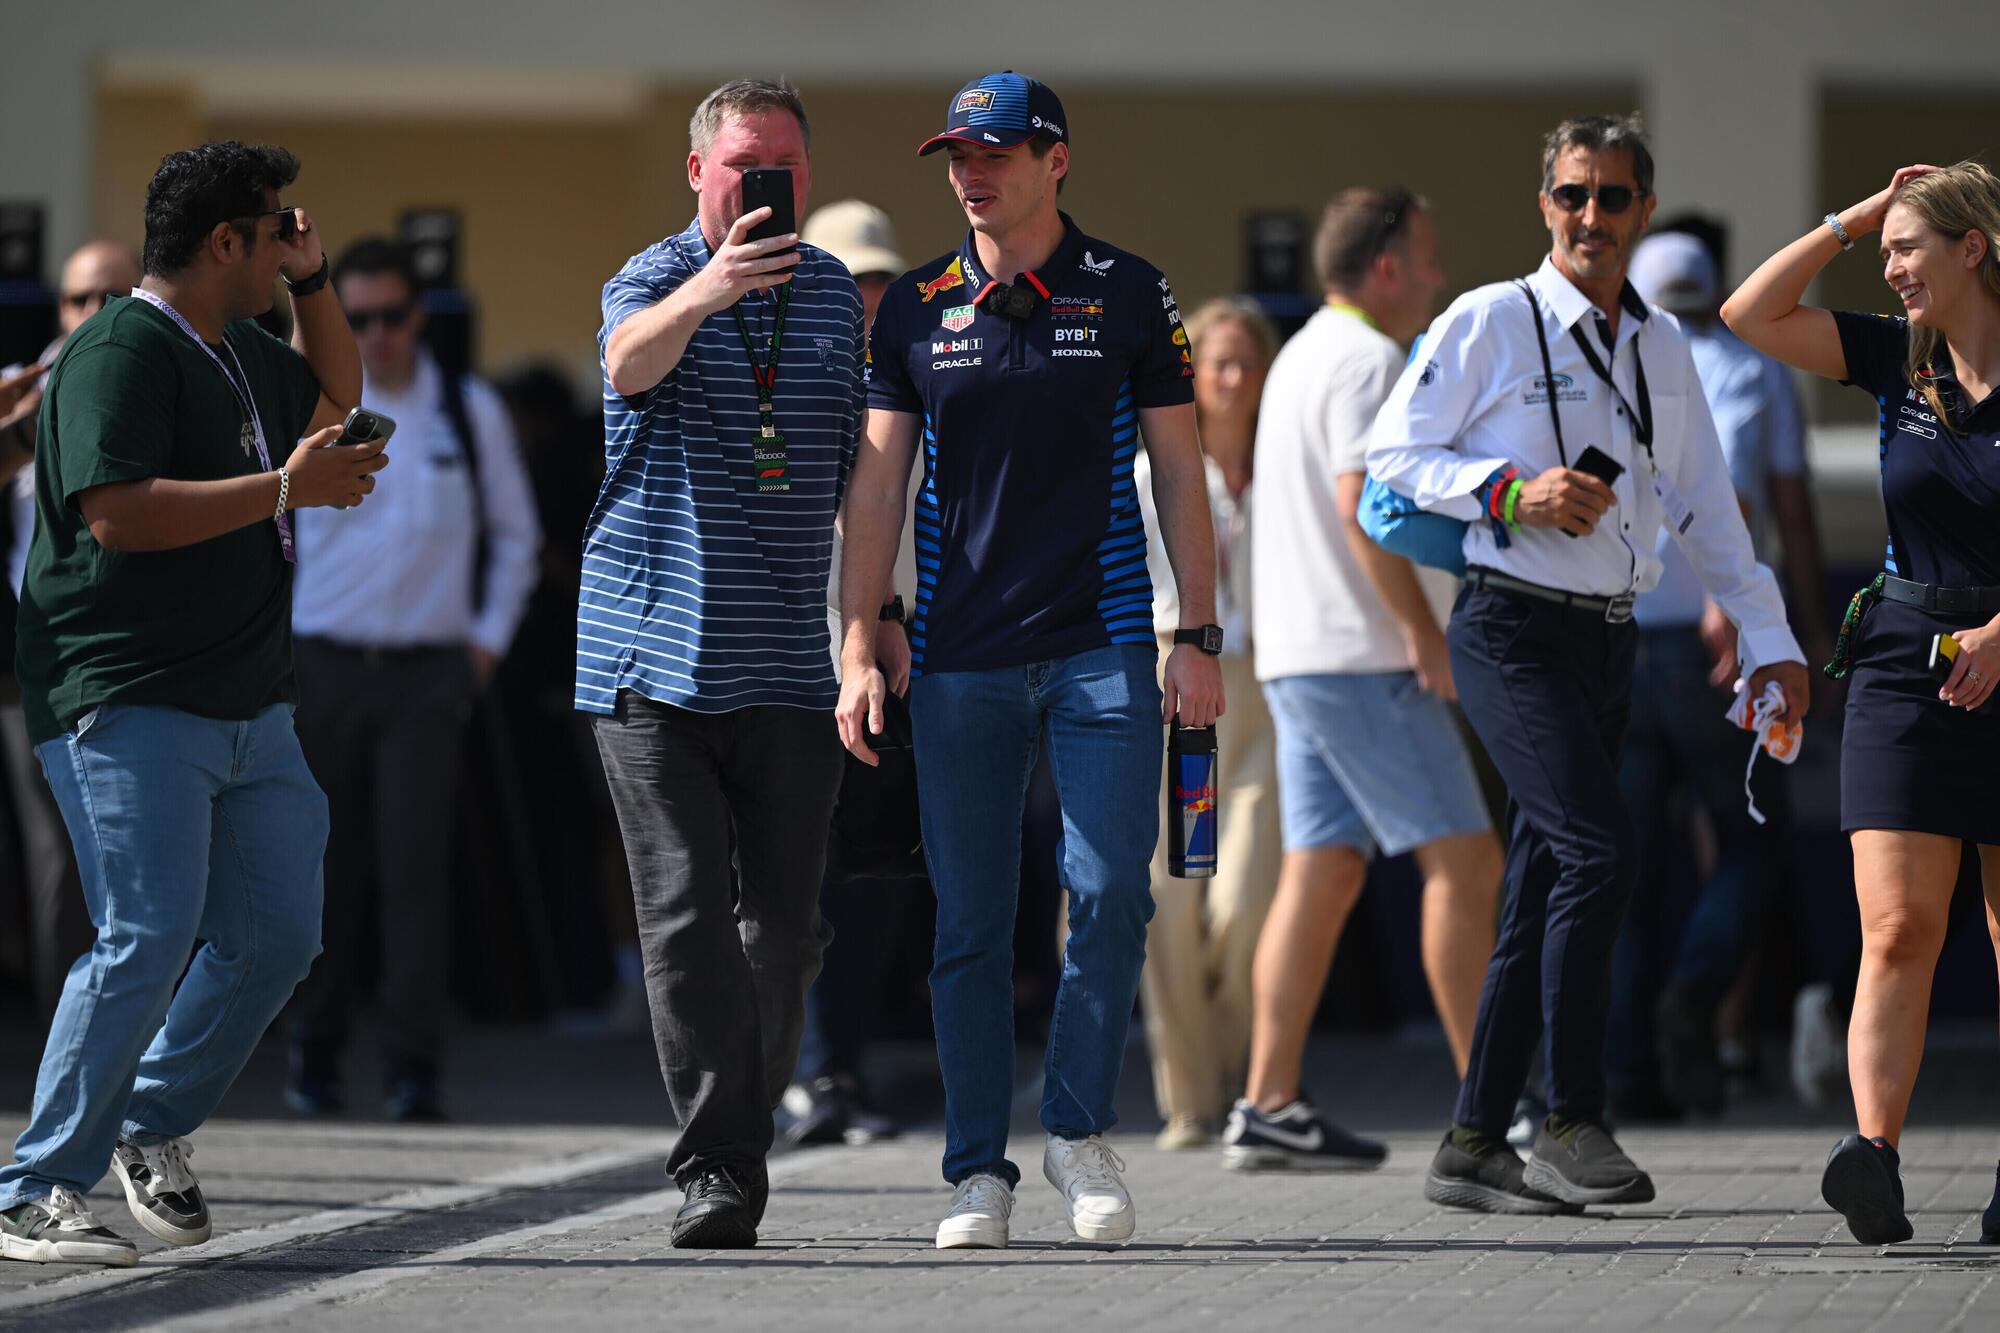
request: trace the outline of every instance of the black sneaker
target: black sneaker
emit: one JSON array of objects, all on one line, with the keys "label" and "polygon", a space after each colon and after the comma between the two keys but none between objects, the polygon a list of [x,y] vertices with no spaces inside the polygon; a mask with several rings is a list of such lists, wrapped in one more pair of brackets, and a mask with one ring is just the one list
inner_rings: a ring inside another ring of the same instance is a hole
[{"label": "black sneaker", "polygon": [[1666,1094],[1693,1113],[1712,1116],[1720,1113],[1724,1104],[1724,1080],[1715,1034],[1715,1014],[1713,1006],[1701,1004],[1679,987],[1669,986],[1662,995],[1656,1010],[1657,1039],[1662,1081]]},{"label": "black sneaker", "polygon": [[98,1224],[80,1197],[58,1186],[47,1199],[31,1199],[0,1212],[0,1258],[39,1263],[64,1262],[130,1266],[137,1262],[137,1246]]},{"label": "black sneaker", "polygon": [[1981,1244],[2000,1245],[2000,1168],[1996,1168],[1996,1183],[1994,1195],[1982,1217]]},{"label": "black sneaker", "polygon": [[1588,1121],[1572,1122],[1560,1137],[1549,1130],[1553,1117],[1539,1131],[1531,1156],[1524,1169],[1523,1181],[1531,1188],[1572,1204],[1591,1205],[1640,1204],[1655,1199],[1655,1189],[1650,1177],[1629,1159],[1603,1125]]},{"label": "black sneaker", "polygon": [[783,1130],[786,1141],[796,1146],[843,1143],[856,1147],[899,1136],[902,1126],[892,1118],[871,1108],[858,1081],[850,1075],[831,1075],[792,1085],[785,1092],[782,1104],[791,1121]]},{"label": "black sneaker", "polygon": [[1311,1103],[1301,1098],[1273,1113],[1264,1113],[1248,1100],[1236,1101],[1223,1134],[1223,1165],[1237,1170],[1295,1170],[1318,1171],[1371,1170],[1381,1166],[1387,1156],[1386,1145],[1351,1134],[1326,1120]]},{"label": "black sneaker", "polygon": [[1448,1132],[1432,1163],[1424,1187],[1424,1197],[1433,1204],[1476,1212],[1537,1215],[1576,1214],[1583,1210],[1525,1185],[1523,1161],[1508,1143],[1479,1134],[1467,1148],[1457,1146]]},{"label": "black sneaker", "polygon": [[392,1078],[384,1103],[384,1114],[390,1121],[408,1124],[436,1124],[448,1122],[449,1118],[442,1106],[435,1076],[422,1074],[406,1074]]},{"label": "black sneaker", "polygon": [[711,1166],[699,1170],[682,1184],[685,1198],[672,1226],[669,1243],[676,1248],[751,1248],[757,1244],[757,1213],[762,1210],[753,1208],[748,1172],[721,1166]]},{"label": "black sneaker", "polygon": [[283,1095],[287,1107],[296,1114],[308,1118],[318,1118],[336,1114],[344,1109],[337,1061],[303,1044],[294,1044],[289,1055],[289,1067]]},{"label": "black sneaker", "polygon": [[1844,1217],[1854,1238],[1863,1245],[1886,1245],[1911,1239],[1914,1230],[1905,1212],[1903,1187],[1900,1177],[1900,1160],[1897,1151],[1880,1138],[1866,1139],[1857,1134],[1844,1137],[1831,1149],[1823,1175],[1821,1191],[1824,1201]]},{"label": "black sneaker", "polygon": [[128,1206],[135,1219],[153,1236],[173,1246],[190,1246],[208,1241],[212,1231],[210,1215],[198,1183],[185,1161],[193,1153],[181,1139],[170,1138],[146,1147],[120,1140],[114,1148],[111,1169],[123,1187]]}]

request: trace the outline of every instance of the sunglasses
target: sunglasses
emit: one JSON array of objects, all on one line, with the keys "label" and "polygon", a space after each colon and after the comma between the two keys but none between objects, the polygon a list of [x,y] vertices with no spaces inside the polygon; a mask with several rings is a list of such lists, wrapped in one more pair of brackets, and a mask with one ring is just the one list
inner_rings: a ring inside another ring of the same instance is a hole
[{"label": "sunglasses", "polygon": [[1406,216],[1417,201],[1415,194],[1405,187],[1397,186],[1389,190],[1385,205],[1377,220],[1376,227],[1368,252],[1371,260],[1386,250],[1395,237]]},{"label": "sunglasses", "polygon": [[404,327],[413,312],[412,307],[408,304],[368,310],[355,310],[347,312],[346,317],[351,329],[357,333],[365,332],[372,324],[379,324],[385,331],[394,331]]},{"label": "sunglasses", "polygon": [[[1612,215],[1623,214],[1642,193],[1628,186],[1612,184],[1600,186],[1594,195],[1601,210]],[[1585,186],[1573,183],[1554,187],[1546,193],[1564,211],[1570,213],[1582,212],[1593,196],[1592,191]]]},{"label": "sunglasses", "polygon": [[289,241],[298,234],[296,206],[285,206],[279,208],[250,214],[231,220],[232,225],[249,223],[251,228],[242,228],[247,231],[254,228],[255,221],[261,217],[274,216],[278,218],[276,237],[279,241]]},{"label": "sunglasses", "polygon": [[61,294],[60,301],[68,309],[84,309],[94,305],[100,307],[114,297],[129,295],[129,289],[106,289]]}]

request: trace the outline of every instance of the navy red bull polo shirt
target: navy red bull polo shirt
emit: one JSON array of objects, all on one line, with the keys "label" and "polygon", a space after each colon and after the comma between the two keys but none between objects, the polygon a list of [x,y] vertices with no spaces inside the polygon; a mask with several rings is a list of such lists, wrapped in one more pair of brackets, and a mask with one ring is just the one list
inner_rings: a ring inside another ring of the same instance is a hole
[{"label": "navy red bull polo shirt", "polygon": [[1023,318],[1001,311],[1006,287],[980,267],[970,232],[957,251],[919,266],[897,280],[884,296],[872,333],[871,407],[919,415],[924,474],[916,512],[918,583],[910,633],[914,671],[921,673],[1026,665],[1114,644],[1155,644],[1145,536],[1133,478],[1141,409],[1191,403],[1193,366],[1185,332],[1167,279],[1143,259],[1083,234],[1065,214],[1065,237],[1046,264],[1010,286],[1035,298]]}]

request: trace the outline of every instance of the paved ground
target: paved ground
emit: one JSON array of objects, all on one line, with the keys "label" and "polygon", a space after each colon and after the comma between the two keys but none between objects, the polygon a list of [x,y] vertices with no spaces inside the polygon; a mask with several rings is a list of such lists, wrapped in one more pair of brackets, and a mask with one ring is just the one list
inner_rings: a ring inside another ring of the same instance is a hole
[{"label": "paved ground", "polygon": [[[1387,1134],[1394,1153],[1383,1171],[1362,1177],[1248,1177],[1220,1170],[1211,1155],[1157,1153],[1143,1081],[1127,1078],[1132,1134],[1119,1138],[1141,1217],[1138,1241],[1113,1250],[1073,1241],[1039,1172],[1032,1118],[1020,1122],[1017,1157],[1027,1169],[1010,1252],[937,1253],[929,1239],[947,1196],[936,1175],[940,1141],[929,1132],[875,1148],[814,1150],[778,1159],[764,1245],[752,1253],[671,1251],[665,1237],[678,1196],[664,1180],[658,1092],[643,1044],[486,1036],[473,1040],[460,1101],[470,1123],[410,1130],[366,1121],[310,1126],[271,1117],[275,1068],[267,1054],[194,1145],[220,1226],[208,1247],[147,1255],[138,1268],[118,1272],[0,1264],[0,1326],[54,1323],[63,1328],[478,1327],[486,1333],[581,1322],[594,1329],[794,1324],[817,1328],[1055,1327],[1087,1311],[1138,1327],[1602,1328],[2000,1328],[2000,1253],[1974,1243],[2000,1145],[1991,1095],[2000,1067],[1990,1050],[1935,1049],[1904,1154],[1918,1238],[1887,1253],[1856,1246],[1816,1199],[1817,1164],[1839,1126],[1772,1101],[1755,1102],[1720,1125],[1627,1134],[1626,1142],[1662,1184],[1655,1206],[1573,1219],[1495,1219],[1433,1210],[1418,1192],[1450,1086],[1434,1048],[1348,1043],[1316,1051],[1313,1082],[1358,1126]],[[21,1060],[0,1040],[1,1135],[21,1120]],[[112,1189],[92,1195],[104,1220],[140,1235]]]}]

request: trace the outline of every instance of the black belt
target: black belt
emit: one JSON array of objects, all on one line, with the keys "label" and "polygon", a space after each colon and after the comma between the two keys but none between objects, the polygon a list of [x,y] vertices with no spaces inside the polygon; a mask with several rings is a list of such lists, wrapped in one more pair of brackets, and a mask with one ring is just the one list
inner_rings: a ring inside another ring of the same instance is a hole
[{"label": "black belt", "polygon": [[1956,588],[1920,583],[1885,575],[1880,592],[1882,598],[1889,601],[1911,605],[1923,610],[1951,616],[1980,616],[1990,618],[2000,614],[2000,586],[1989,586]]},{"label": "black belt", "polygon": [[1523,580],[1480,566],[1469,566],[1466,575],[1468,583],[1476,587],[1519,594],[1563,605],[1598,616],[1608,623],[1619,624],[1630,622],[1633,618],[1634,596],[1630,593],[1609,597],[1571,592],[1548,587]]}]

